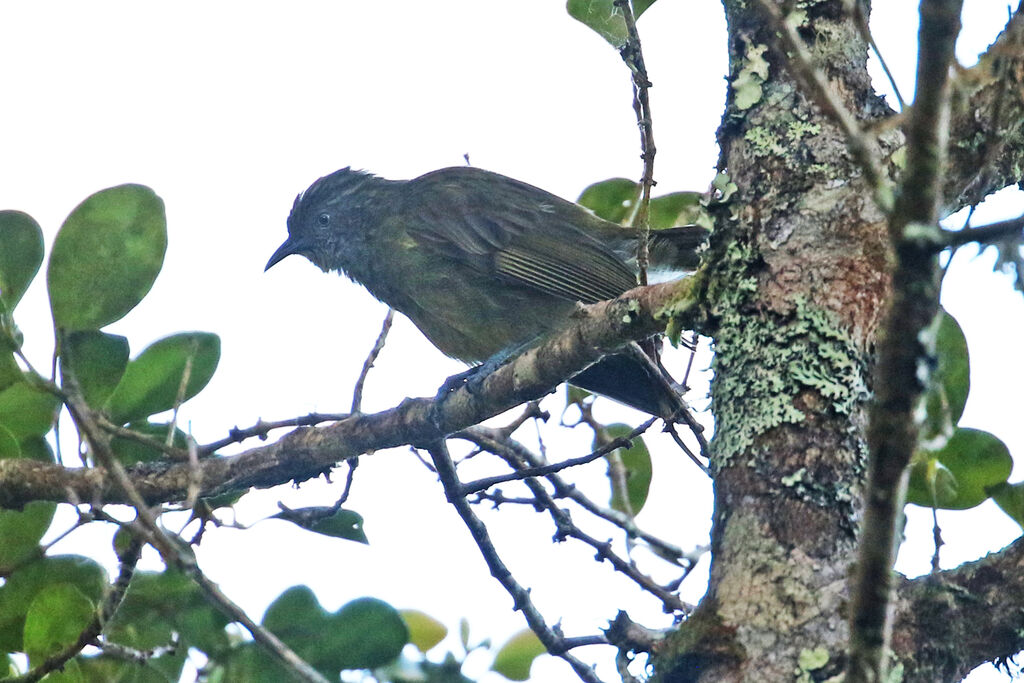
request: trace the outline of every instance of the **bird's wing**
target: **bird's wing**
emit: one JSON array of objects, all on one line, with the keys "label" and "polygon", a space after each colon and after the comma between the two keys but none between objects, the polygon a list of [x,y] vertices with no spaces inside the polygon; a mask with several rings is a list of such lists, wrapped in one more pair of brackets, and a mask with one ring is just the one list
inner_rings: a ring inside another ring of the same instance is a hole
[{"label": "bird's wing", "polygon": [[635,275],[612,250],[586,231],[586,224],[598,220],[583,208],[536,188],[503,176],[478,169],[467,167],[442,169],[411,181],[401,212],[403,224],[414,239],[452,258],[515,283],[533,288],[560,298],[587,303],[613,298],[636,285]]}]

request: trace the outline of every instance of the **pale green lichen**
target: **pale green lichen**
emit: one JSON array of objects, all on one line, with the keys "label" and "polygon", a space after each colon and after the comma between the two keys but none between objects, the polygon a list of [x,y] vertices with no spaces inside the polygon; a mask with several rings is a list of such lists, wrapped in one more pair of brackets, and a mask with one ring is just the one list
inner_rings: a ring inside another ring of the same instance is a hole
[{"label": "pale green lichen", "polygon": [[734,93],[734,105],[741,110],[750,109],[762,99],[763,93],[762,84],[768,79],[769,71],[769,65],[763,54],[768,50],[767,45],[748,45],[745,54],[744,64],[732,82]]},{"label": "pale green lichen", "polygon": [[744,140],[750,143],[754,156],[760,157],[769,156],[780,156],[784,154],[785,148],[782,143],[782,139],[772,131],[765,127],[760,126],[749,129],[744,136]]},{"label": "pale green lichen", "polygon": [[788,140],[794,143],[799,141],[808,136],[818,135],[821,130],[821,126],[816,123],[796,120],[789,123],[786,134]]},{"label": "pale green lichen", "polygon": [[[817,308],[804,299],[797,300],[792,314],[785,318],[775,315],[751,313],[746,305],[756,284],[751,276],[735,278],[729,290],[717,294],[721,313],[713,364],[717,379],[712,390],[718,425],[713,451],[719,466],[753,446],[760,435],[783,424],[799,424],[806,416],[795,404],[801,392],[812,391],[828,400],[832,410],[839,415],[850,415],[867,396],[865,359],[849,336],[826,311]],[[743,267],[748,254],[738,246],[725,250],[734,267]]]},{"label": "pale green lichen", "polygon": [[780,479],[780,483],[784,486],[789,487],[793,487],[803,481],[807,473],[806,467],[801,467],[790,475],[784,476]]},{"label": "pale green lichen", "polygon": [[805,649],[800,651],[798,655],[798,668],[795,680],[801,683],[812,683],[815,679],[812,673],[825,667],[831,659],[827,648],[820,646],[813,649]]}]

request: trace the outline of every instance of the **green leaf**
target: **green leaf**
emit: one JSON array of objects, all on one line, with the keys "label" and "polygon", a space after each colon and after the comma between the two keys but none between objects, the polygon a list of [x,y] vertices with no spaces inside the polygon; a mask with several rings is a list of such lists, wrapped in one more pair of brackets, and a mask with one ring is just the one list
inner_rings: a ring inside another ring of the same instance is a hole
[{"label": "green leaf", "polygon": [[586,390],[567,383],[565,384],[567,393],[566,398],[567,407],[569,406],[581,404],[586,399],[592,396],[592,394]]},{"label": "green leaf", "polygon": [[536,635],[528,629],[524,629],[515,635],[500,648],[492,665],[491,669],[512,681],[524,681],[528,679],[533,661],[539,656],[546,653],[545,648]]},{"label": "green leaf", "polygon": [[228,683],[276,683],[287,680],[291,677],[279,663],[253,642],[244,642],[233,647],[223,655],[212,661],[205,667],[209,673],[207,680]]},{"label": "green leaf", "polygon": [[703,212],[701,204],[701,193],[695,192],[678,192],[656,197],[651,199],[649,206],[649,222],[652,230],[668,229],[673,227],[697,223]]},{"label": "green leaf", "polygon": [[122,424],[168,410],[174,407],[186,368],[190,364],[189,376],[183,400],[191,398],[204,388],[211,378],[218,364],[220,355],[220,341],[218,336],[212,333],[190,332],[173,335],[159,340],[148,347],[134,360],[130,361],[120,382],[108,400],[106,408],[113,421]]},{"label": "green leaf", "polygon": [[43,436],[33,435],[24,438],[20,441],[19,445],[21,453],[21,457],[49,463],[55,462],[54,454],[49,444]]},{"label": "green leaf", "polygon": [[448,631],[443,623],[419,610],[408,609],[399,611],[408,629],[410,642],[424,654],[441,642],[447,635]]},{"label": "green leaf", "polygon": [[17,383],[24,380],[24,376],[14,357],[14,353],[5,352],[0,348],[0,392]]},{"label": "green leaf", "polygon": [[[188,678],[182,679],[181,673],[187,657],[187,653],[176,652],[148,659],[143,663],[130,662],[122,658],[104,655],[80,656],[68,664],[77,664],[81,674],[81,682],[86,683],[167,683],[182,680],[193,680]],[[212,683],[216,678],[202,679]],[[51,683],[48,676],[44,683]]]},{"label": "green leaf", "polygon": [[12,312],[22,297],[38,270],[43,259],[44,247],[42,232],[37,222],[29,215],[19,211],[5,210],[0,212],[0,312]]},{"label": "green leaf", "polygon": [[25,381],[14,384],[0,393],[0,423],[8,429],[15,439],[20,440],[30,436],[43,436],[50,431],[55,417],[58,401],[54,395]]},{"label": "green leaf", "polygon": [[[646,502],[652,477],[652,464],[650,454],[641,437],[635,437],[630,448],[617,449],[608,455],[609,465],[608,475],[611,488],[611,508],[632,516],[638,514]],[[592,447],[595,449],[617,438],[628,436],[633,431],[629,425],[619,423],[606,426],[596,434]],[[619,458],[625,478],[625,492],[617,483],[617,479],[613,472],[614,458]]]},{"label": "green leaf", "polygon": [[331,679],[337,679],[340,670],[374,668],[389,663],[398,656],[409,638],[409,632],[399,613],[391,606],[380,600],[366,597],[351,601],[332,614],[323,609],[310,589],[305,586],[295,586],[282,593],[267,610],[262,624],[294,649],[304,659]]},{"label": "green leaf", "polygon": [[1024,529],[1024,482],[1013,484],[1003,482],[989,489],[990,495],[1001,509]]},{"label": "green leaf", "polygon": [[333,506],[310,506],[312,507],[284,510],[270,517],[289,521],[304,529],[327,536],[368,544],[368,540],[363,530],[363,517],[358,513],[350,510],[340,509],[332,513]]},{"label": "green leaf", "polygon": [[24,630],[24,648],[29,657],[30,665],[37,666],[48,657],[74,644],[94,616],[94,603],[74,585],[67,583],[61,583],[44,587],[34,598],[26,614]]},{"label": "green leaf", "polygon": [[936,366],[932,374],[930,385],[924,396],[925,416],[922,432],[922,439],[931,439],[952,433],[962,415],[970,388],[969,357],[965,336],[956,320],[943,310],[927,332],[926,343],[935,350]]},{"label": "green leaf", "polygon": [[595,183],[585,188],[578,200],[579,204],[589,209],[602,219],[615,223],[622,224],[631,216],[640,194],[639,184],[634,181],[623,178],[614,178]]},{"label": "green leaf", "polygon": [[0,424],[0,459],[9,459],[20,458],[22,455],[18,441],[11,432],[2,424]]},{"label": "green leaf", "polygon": [[23,651],[23,631],[26,615],[34,599],[41,591],[50,586],[66,583],[72,584],[94,603],[98,602],[108,586],[107,575],[103,568],[90,558],[73,555],[59,555],[35,560],[12,573],[0,589],[0,651]]},{"label": "green leaf", "polygon": [[0,546],[0,569],[9,570],[39,550],[39,542],[49,527],[56,509],[56,503],[44,501],[34,501],[29,503],[21,510],[0,510],[0,539],[4,539]]},{"label": "green leaf", "polygon": [[73,210],[62,226],[54,242],[48,265],[47,283],[55,326],[67,330],[98,329],[121,318],[134,308],[150,290],[162,266],[167,242],[166,223],[163,201],[150,189],[140,185],[122,185],[101,191],[89,197]]},{"label": "green leaf", "polygon": [[968,509],[981,503],[990,496],[988,490],[1007,481],[1012,469],[1012,459],[1007,448],[999,438],[985,431],[965,428],[958,428],[942,449],[932,452],[923,452],[916,457],[911,467],[907,496],[907,502],[926,507],[936,507],[940,509]]},{"label": "green leaf", "polygon": [[[153,462],[165,458],[164,452],[159,449],[124,436],[117,436],[112,439],[111,448],[117,458],[124,464],[130,464],[140,462]],[[127,429],[149,437],[165,444],[170,428],[170,423],[159,423],[141,422],[128,424]],[[188,449],[188,436],[179,428],[175,427],[172,446],[182,449]]]},{"label": "green leaf", "polygon": [[[115,641],[141,650],[169,645],[173,632],[179,633],[183,647],[179,648],[185,654],[189,647],[195,647],[209,654],[213,654],[227,648],[229,643],[225,628],[229,620],[207,602],[194,582],[182,573],[171,569],[161,572],[137,571],[121,605],[106,632]],[[169,660],[164,665],[170,670],[176,670],[181,666],[177,660]]]},{"label": "green leaf", "polygon": [[71,370],[77,380],[86,403],[93,407],[101,407],[121,380],[128,362],[129,346],[127,338],[92,330],[84,330],[71,333],[65,336],[62,343],[62,365]]},{"label": "green leaf", "polygon": [[[599,34],[617,49],[622,47],[626,42],[628,36],[625,21],[619,8],[614,6],[613,0],[568,0],[566,7],[570,16],[586,25]],[[653,4],[655,0],[633,0],[632,5],[635,20]]]}]

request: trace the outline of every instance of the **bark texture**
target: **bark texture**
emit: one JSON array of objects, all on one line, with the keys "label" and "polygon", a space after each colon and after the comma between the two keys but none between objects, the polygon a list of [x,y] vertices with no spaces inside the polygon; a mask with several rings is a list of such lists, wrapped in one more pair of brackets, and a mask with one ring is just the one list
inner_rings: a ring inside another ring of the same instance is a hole
[{"label": "bark texture", "polygon": [[[697,611],[663,646],[656,661],[657,681],[746,681],[825,680],[844,671],[848,636],[848,582],[861,515],[867,445],[865,431],[873,350],[892,292],[894,259],[885,215],[873,201],[877,195],[850,156],[844,134],[799,90],[768,16],[758,3],[727,0],[731,88],[719,133],[720,169],[736,187],[718,210],[706,295],[715,350],[713,405],[717,427],[712,449],[716,491],[709,590]],[[1024,645],[1016,619],[999,620],[978,606],[998,604],[994,589],[1019,559],[1018,548],[967,567],[899,585],[894,652],[905,680],[957,680],[984,660],[1009,656]],[[951,129],[954,137],[942,200],[947,208],[958,208],[1020,179],[1021,19],[1019,11],[987,56],[957,81]],[[862,126],[876,131],[874,155],[891,179],[899,176],[905,139],[888,106],[874,93],[866,68],[867,46],[839,0],[799,3],[798,30],[829,85]],[[972,617],[990,637],[967,634]]]},{"label": "bark texture", "polygon": [[[712,392],[717,429],[712,451],[716,488],[710,588],[695,617],[679,631],[679,649],[662,659],[661,681],[771,681],[792,679],[810,652],[824,652],[828,663],[815,669],[816,675],[840,673],[848,632],[844,608],[849,569],[855,548],[866,453],[864,434],[869,383],[869,355],[890,288],[890,257],[885,215],[873,204],[872,191],[849,156],[843,134],[802,93],[786,67],[769,20],[755,3],[727,2],[731,90],[719,134],[720,168],[739,189],[720,212],[712,249],[708,304],[714,314],[715,376]],[[866,70],[866,46],[837,1],[810,5],[800,31],[819,67],[851,112],[868,122],[892,114],[874,94]],[[902,139],[893,132],[883,141],[882,154],[892,154]]]}]

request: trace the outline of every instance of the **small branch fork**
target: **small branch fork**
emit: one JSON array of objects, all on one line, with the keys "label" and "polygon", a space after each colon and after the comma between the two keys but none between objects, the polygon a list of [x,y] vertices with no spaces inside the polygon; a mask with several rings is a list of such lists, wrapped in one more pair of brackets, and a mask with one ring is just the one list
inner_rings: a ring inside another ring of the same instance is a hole
[{"label": "small branch fork", "polygon": [[516,581],[497,553],[485,525],[473,511],[471,505],[460,492],[461,485],[453,463],[444,441],[437,441],[426,447],[444,489],[448,501],[456,510],[469,530],[492,574],[513,598],[515,610],[522,612],[528,624],[544,645],[548,652],[565,660],[581,680],[587,683],[601,683],[594,670],[569,652],[566,640],[546,623],[530,598],[529,591]]},{"label": "small branch fork", "polygon": [[[524,482],[533,495],[533,502],[540,509],[548,511],[557,527],[555,541],[575,538],[595,548],[597,560],[608,560],[616,570],[624,574],[640,587],[660,600],[668,613],[690,613],[692,607],[639,571],[633,563],[622,559],[612,551],[610,541],[600,541],[583,531],[572,522],[568,511],[559,507],[554,498],[561,492],[595,515],[612,522],[632,535],[643,538],[662,556],[677,562],[686,561],[684,578],[696,563],[701,553],[687,554],[677,547],[639,530],[627,515],[598,506],[553,474],[547,474],[548,479],[555,485],[555,494],[549,493],[535,477],[525,478]],[[521,474],[539,469],[530,465],[536,462],[536,457],[520,444],[489,428],[475,427],[454,436],[471,441],[479,447],[500,457]]]},{"label": "small branch fork", "polygon": [[62,368],[63,378],[62,399],[95,461],[105,470],[135,509],[137,516],[131,528],[135,537],[157,549],[165,563],[181,571],[197,584],[209,602],[247,629],[255,640],[300,680],[316,683],[326,683],[326,679],[273,634],[255,622],[236,604],[227,597],[200,569],[191,553],[158,524],[154,515],[110,447],[110,436],[99,424],[94,412],[82,398],[77,381],[68,369]]}]

